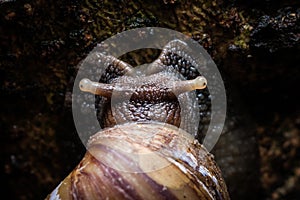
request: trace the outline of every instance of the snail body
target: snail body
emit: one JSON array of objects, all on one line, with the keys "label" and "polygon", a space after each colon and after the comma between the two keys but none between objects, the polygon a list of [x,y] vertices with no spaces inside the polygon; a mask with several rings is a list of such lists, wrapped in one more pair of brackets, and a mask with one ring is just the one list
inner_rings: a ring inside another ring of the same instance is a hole
[{"label": "snail body", "polygon": [[[195,90],[203,90],[206,86],[206,79],[198,74],[186,80],[181,78],[181,74],[166,64],[175,47],[185,48],[183,42],[176,40],[168,43],[163,50],[159,58],[145,69],[140,69],[136,72],[130,65],[111,56],[106,56],[101,53],[97,54],[97,59],[103,61],[106,72],[99,82],[94,82],[84,78],[78,85],[82,91],[98,95],[97,106],[99,110],[97,114],[101,125],[104,129],[91,136],[88,142],[87,151],[84,157],[74,170],[62,181],[52,193],[48,195],[47,199],[230,199],[220,170],[214,160],[213,156],[194,137],[192,133],[195,129],[192,122],[194,117],[192,109],[196,106],[188,92]],[[181,59],[187,67],[192,64],[185,62],[182,54]],[[185,102],[186,108],[179,102]]]}]

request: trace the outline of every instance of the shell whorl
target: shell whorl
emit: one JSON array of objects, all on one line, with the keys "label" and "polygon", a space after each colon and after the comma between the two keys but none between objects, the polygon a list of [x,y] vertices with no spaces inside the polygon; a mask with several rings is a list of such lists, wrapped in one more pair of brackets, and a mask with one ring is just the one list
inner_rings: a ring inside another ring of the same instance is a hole
[{"label": "shell whorl", "polygon": [[197,142],[186,132],[174,126],[161,123],[129,123],[122,125],[118,125],[112,128],[105,129],[97,133],[90,139],[88,151],[83,159],[73,171],[48,197],[50,199],[229,199],[226,186],[220,174],[220,170],[215,163],[211,154],[207,152],[203,146]]}]

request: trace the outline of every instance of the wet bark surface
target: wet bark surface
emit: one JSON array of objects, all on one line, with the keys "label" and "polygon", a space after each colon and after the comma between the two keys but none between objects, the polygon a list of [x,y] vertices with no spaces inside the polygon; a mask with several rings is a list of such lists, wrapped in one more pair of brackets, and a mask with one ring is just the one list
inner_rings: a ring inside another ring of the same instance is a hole
[{"label": "wet bark surface", "polygon": [[[0,76],[1,110],[0,114],[1,146],[1,163],[2,191],[13,199],[40,199],[46,197],[56,186],[75,166],[83,156],[85,149],[77,135],[72,118],[70,95],[78,64],[96,44],[119,32],[139,27],[156,26],[173,29],[190,36],[205,48],[214,60],[224,77],[228,100],[228,115],[224,135],[234,135],[220,140],[214,153],[232,192],[233,199],[252,199],[254,194],[256,199],[296,199],[300,194],[300,158],[300,116],[299,97],[300,73],[299,69],[300,17],[300,7],[298,1],[231,1],[226,3],[221,1],[185,1],[181,0],[169,1],[157,0],[153,2],[143,1],[82,1],[50,2],[41,0],[37,1],[8,1],[0,1]],[[153,58],[146,55],[142,56],[138,52],[123,58],[132,64],[138,65]]]}]

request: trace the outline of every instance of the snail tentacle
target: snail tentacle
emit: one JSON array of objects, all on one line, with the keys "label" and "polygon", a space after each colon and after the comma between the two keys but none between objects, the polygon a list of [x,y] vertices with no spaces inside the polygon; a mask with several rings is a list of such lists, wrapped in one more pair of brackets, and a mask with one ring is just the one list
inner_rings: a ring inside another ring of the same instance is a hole
[{"label": "snail tentacle", "polygon": [[101,68],[105,69],[105,73],[104,71],[105,76],[101,78],[101,82],[105,83],[109,83],[110,81],[114,79],[122,76],[126,74],[129,75],[132,73],[133,69],[133,67],[125,62],[122,61],[113,56],[107,55],[101,54],[103,53],[98,53],[97,56],[97,60],[100,65]]},{"label": "snail tentacle", "polygon": [[[196,60],[199,61],[199,58],[194,58],[191,50],[187,43],[177,39],[175,39],[166,44],[158,58],[152,63],[151,64],[147,70],[147,74],[152,74],[157,73],[161,71],[169,70],[173,71],[174,70],[182,75],[186,78],[188,79],[195,78],[200,75],[198,71],[195,69],[199,69],[199,64],[201,63],[197,63]],[[188,72],[188,68],[193,68],[192,73]]]},{"label": "snail tentacle", "polygon": [[113,88],[113,85],[111,84],[106,84],[92,81],[89,79],[85,78],[80,81],[79,86],[80,90],[84,92],[88,92],[93,94],[98,95],[105,97],[111,97],[112,92]]},{"label": "snail tentacle", "polygon": [[113,92],[120,95],[127,93],[133,93],[134,91],[134,87],[133,89],[130,85],[124,84],[126,85],[112,84],[108,84],[96,82],[90,80],[86,78],[85,78],[81,80],[79,84],[80,90],[84,92],[88,92],[93,94],[102,96],[108,98],[110,98],[111,97]]},{"label": "snail tentacle", "polygon": [[[81,91],[86,92],[87,92],[109,98],[111,97],[113,92],[120,95],[125,94],[133,94],[136,89],[138,93],[139,87],[135,86],[136,85],[124,84],[123,85],[117,84],[106,84],[92,81],[86,78],[85,78],[80,81],[79,86]],[[164,86],[166,87],[165,92],[166,94],[162,96],[169,97],[173,97],[175,92],[175,95],[178,95],[182,93],[192,91],[198,89],[203,89],[206,87],[207,83],[206,79],[202,76],[200,76],[196,78],[191,80],[182,80],[171,83],[170,86]],[[151,87],[150,90],[155,90],[158,92],[162,88],[158,87]],[[145,92],[151,93],[156,91],[149,91],[149,90]]]},{"label": "snail tentacle", "polygon": [[116,68],[116,69],[124,72],[125,73],[123,74],[128,73],[132,72],[133,69],[131,65],[127,64],[127,63],[120,60],[112,56],[105,56],[107,57],[107,61],[110,61],[114,68]]},{"label": "snail tentacle", "polygon": [[199,76],[196,78],[191,80],[179,81],[174,82],[172,90],[173,90],[175,94],[180,94],[186,92],[192,91],[198,89],[202,89],[206,88],[207,82],[207,81],[203,76]]}]

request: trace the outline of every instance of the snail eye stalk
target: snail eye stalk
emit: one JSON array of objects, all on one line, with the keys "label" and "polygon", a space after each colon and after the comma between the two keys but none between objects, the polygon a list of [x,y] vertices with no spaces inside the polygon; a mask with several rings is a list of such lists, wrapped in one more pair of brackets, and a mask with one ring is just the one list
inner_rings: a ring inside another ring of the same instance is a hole
[{"label": "snail eye stalk", "polygon": [[[112,96],[113,91],[120,93],[129,92],[134,92],[135,88],[136,87],[129,84],[107,84],[95,82],[90,80],[86,78],[85,78],[80,81],[79,86],[80,90],[84,92],[88,92],[93,94],[98,95],[109,98]],[[186,92],[192,91],[198,89],[202,89],[206,88],[207,82],[207,80],[202,76],[198,76],[197,78],[190,80],[177,81],[170,84],[166,86],[170,89],[169,91],[170,93],[174,93],[177,95]]]},{"label": "snail eye stalk", "polygon": [[178,95],[179,94],[186,92],[192,91],[198,89],[205,89],[207,85],[207,81],[203,76],[199,76],[195,78],[196,79],[182,81],[178,81],[174,82],[172,89],[174,93]]},{"label": "snail eye stalk", "polygon": [[79,86],[80,90],[84,92],[88,92],[93,94],[98,95],[105,97],[111,97],[113,89],[114,89],[114,85],[112,84],[105,84],[92,81],[86,78],[85,78],[80,81]]}]

